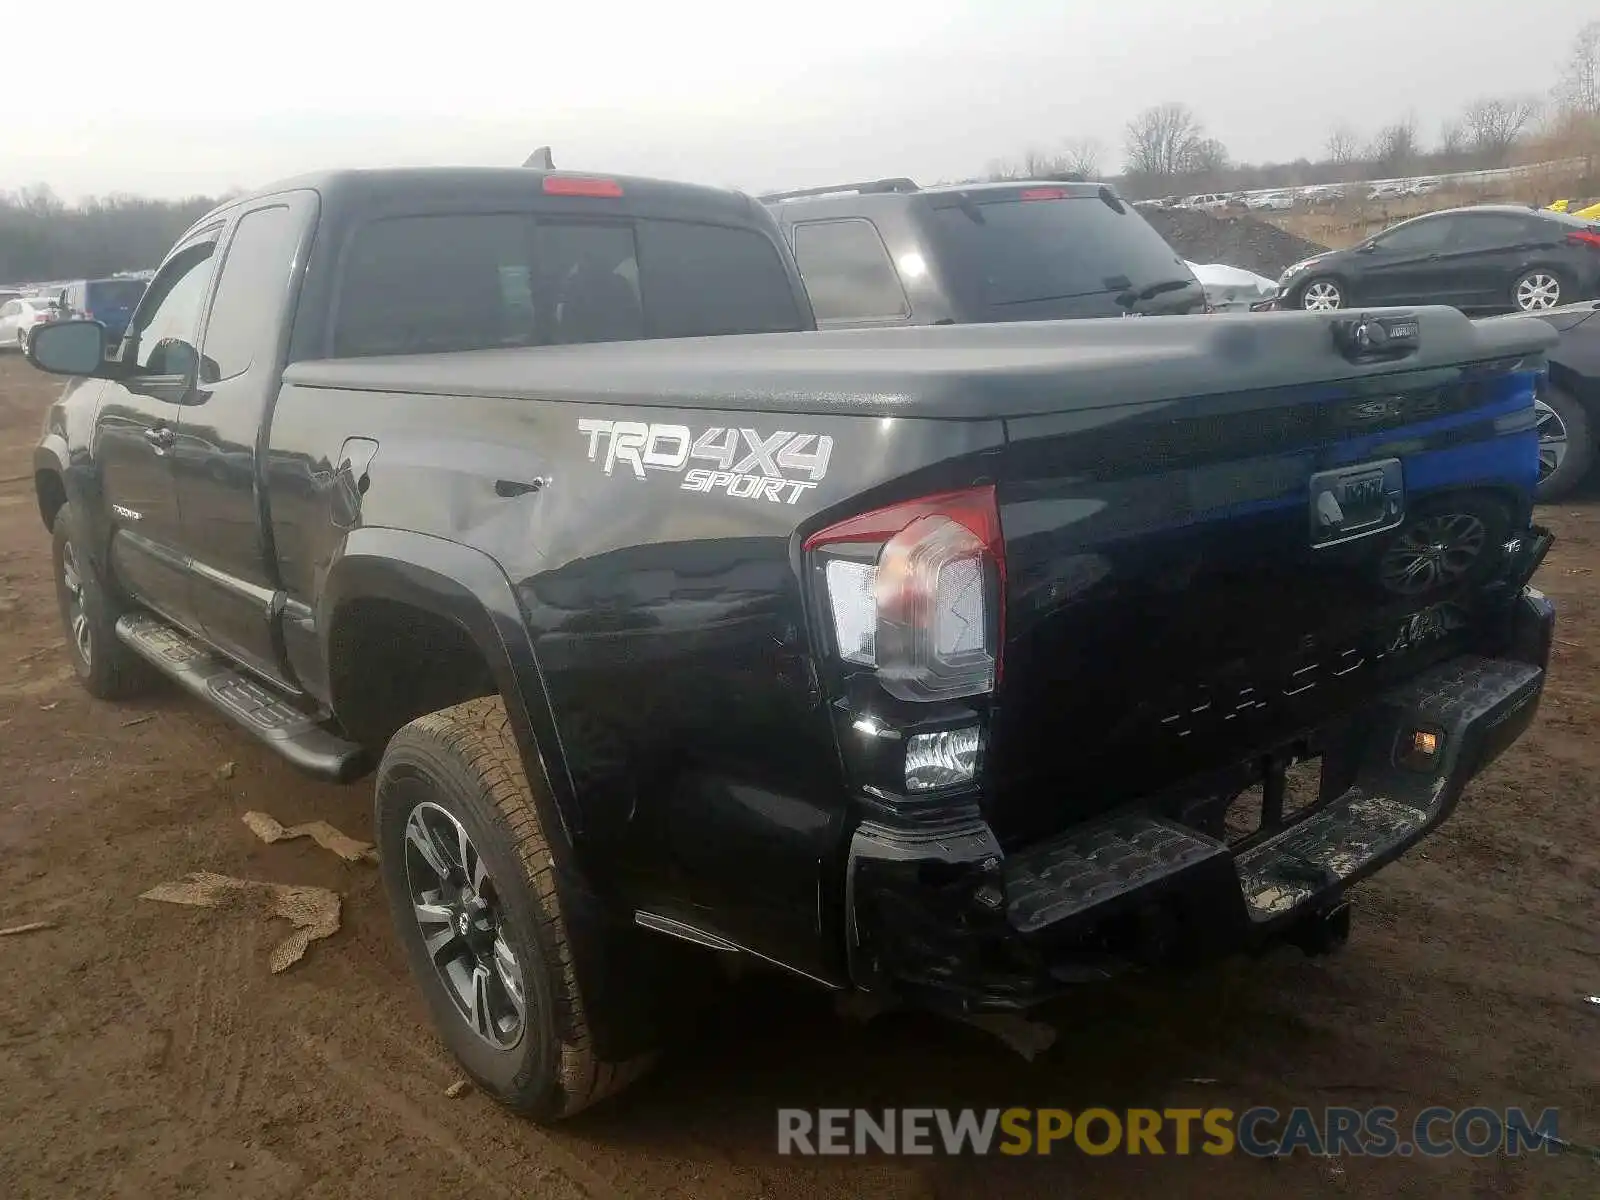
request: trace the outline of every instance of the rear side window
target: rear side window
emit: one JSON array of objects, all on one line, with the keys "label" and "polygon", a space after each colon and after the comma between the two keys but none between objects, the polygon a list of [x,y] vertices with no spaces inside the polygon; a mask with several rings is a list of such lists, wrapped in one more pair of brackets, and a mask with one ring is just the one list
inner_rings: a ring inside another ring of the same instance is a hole
[{"label": "rear side window", "polygon": [[1483,214],[1466,216],[1459,219],[1456,244],[1460,249],[1514,247],[1529,241],[1533,232],[1532,223],[1526,218],[1512,214]]},{"label": "rear side window", "polygon": [[794,227],[794,255],[818,321],[833,321],[905,318],[910,310],[898,275],[875,225],[863,219],[800,223]]},{"label": "rear side window", "polygon": [[769,240],[750,230],[673,221],[534,218],[525,214],[463,214],[386,218],[359,228],[346,251],[335,317],[333,355],[347,357],[800,329],[801,319],[782,260]]},{"label": "rear side window", "polygon": [[377,220],[358,229],[347,249],[338,297],[333,349],[335,358],[477,349],[533,342],[532,316],[506,303],[505,269],[526,269],[532,261],[532,225],[526,218],[509,214],[418,216]]},{"label": "rear side window", "polygon": [[970,196],[942,200],[932,210],[932,238],[951,286],[972,304],[994,307],[1141,288],[1189,277],[1187,269],[1161,237],[1127,204],[1118,211],[1097,196],[981,202]]},{"label": "rear side window", "polygon": [[772,241],[752,230],[665,220],[643,220],[638,223],[641,276],[651,337],[675,337],[793,331],[803,327],[788,273]]}]

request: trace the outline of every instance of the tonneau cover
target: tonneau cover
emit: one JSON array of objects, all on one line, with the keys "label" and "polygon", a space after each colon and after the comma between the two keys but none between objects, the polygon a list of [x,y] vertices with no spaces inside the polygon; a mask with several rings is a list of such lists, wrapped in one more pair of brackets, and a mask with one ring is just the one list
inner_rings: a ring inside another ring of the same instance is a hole
[{"label": "tonneau cover", "polygon": [[1420,348],[1400,361],[1360,365],[1346,361],[1334,343],[1333,325],[1358,314],[1298,312],[868,329],[517,348],[379,358],[303,361],[290,365],[284,379],[295,386],[458,396],[489,396],[637,406],[675,406],[771,413],[954,419],[1019,417],[1336,381],[1541,353],[1556,342],[1556,332],[1542,321],[1507,317],[1472,321],[1453,308],[1434,306],[1404,310],[1421,321]]}]

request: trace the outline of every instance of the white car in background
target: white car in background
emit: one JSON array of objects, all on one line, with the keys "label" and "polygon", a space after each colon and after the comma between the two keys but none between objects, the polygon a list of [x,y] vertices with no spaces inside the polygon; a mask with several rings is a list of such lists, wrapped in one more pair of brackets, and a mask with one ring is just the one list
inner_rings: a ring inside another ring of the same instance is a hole
[{"label": "white car in background", "polygon": [[1285,211],[1294,209],[1295,201],[1292,196],[1282,193],[1270,193],[1262,195],[1250,196],[1246,200],[1247,207],[1252,210]]},{"label": "white car in background", "polygon": [[28,332],[37,325],[58,319],[59,311],[54,300],[43,296],[28,296],[10,300],[0,305],[0,350],[22,350],[26,348]]},{"label": "white car in background", "polygon": [[1248,311],[1252,304],[1273,298],[1277,293],[1277,285],[1275,281],[1243,269],[1222,264],[1198,264],[1184,260],[1202,286],[1208,309],[1213,312]]}]

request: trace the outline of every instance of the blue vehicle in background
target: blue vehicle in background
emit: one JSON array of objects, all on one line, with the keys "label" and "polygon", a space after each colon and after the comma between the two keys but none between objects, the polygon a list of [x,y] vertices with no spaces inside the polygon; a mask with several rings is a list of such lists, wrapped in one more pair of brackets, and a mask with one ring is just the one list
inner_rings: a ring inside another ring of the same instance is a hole
[{"label": "blue vehicle in background", "polygon": [[133,312],[147,285],[147,281],[139,278],[104,278],[69,282],[59,291],[59,299],[67,317],[99,321],[106,327],[109,341],[117,341],[122,338]]}]

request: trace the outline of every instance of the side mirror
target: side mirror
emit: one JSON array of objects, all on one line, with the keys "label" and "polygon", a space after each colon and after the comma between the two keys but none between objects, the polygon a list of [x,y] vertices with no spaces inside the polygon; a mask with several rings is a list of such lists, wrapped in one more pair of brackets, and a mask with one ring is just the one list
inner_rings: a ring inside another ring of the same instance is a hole
[{"label": "side mirror", "polygon": [[26,360],[39,369],[54,374],[73,376],[103,376],[107,373],[106,354],[106,329],[100,322],[84,320],[53,321],[37,326],[31,332],[26,349]]}]

